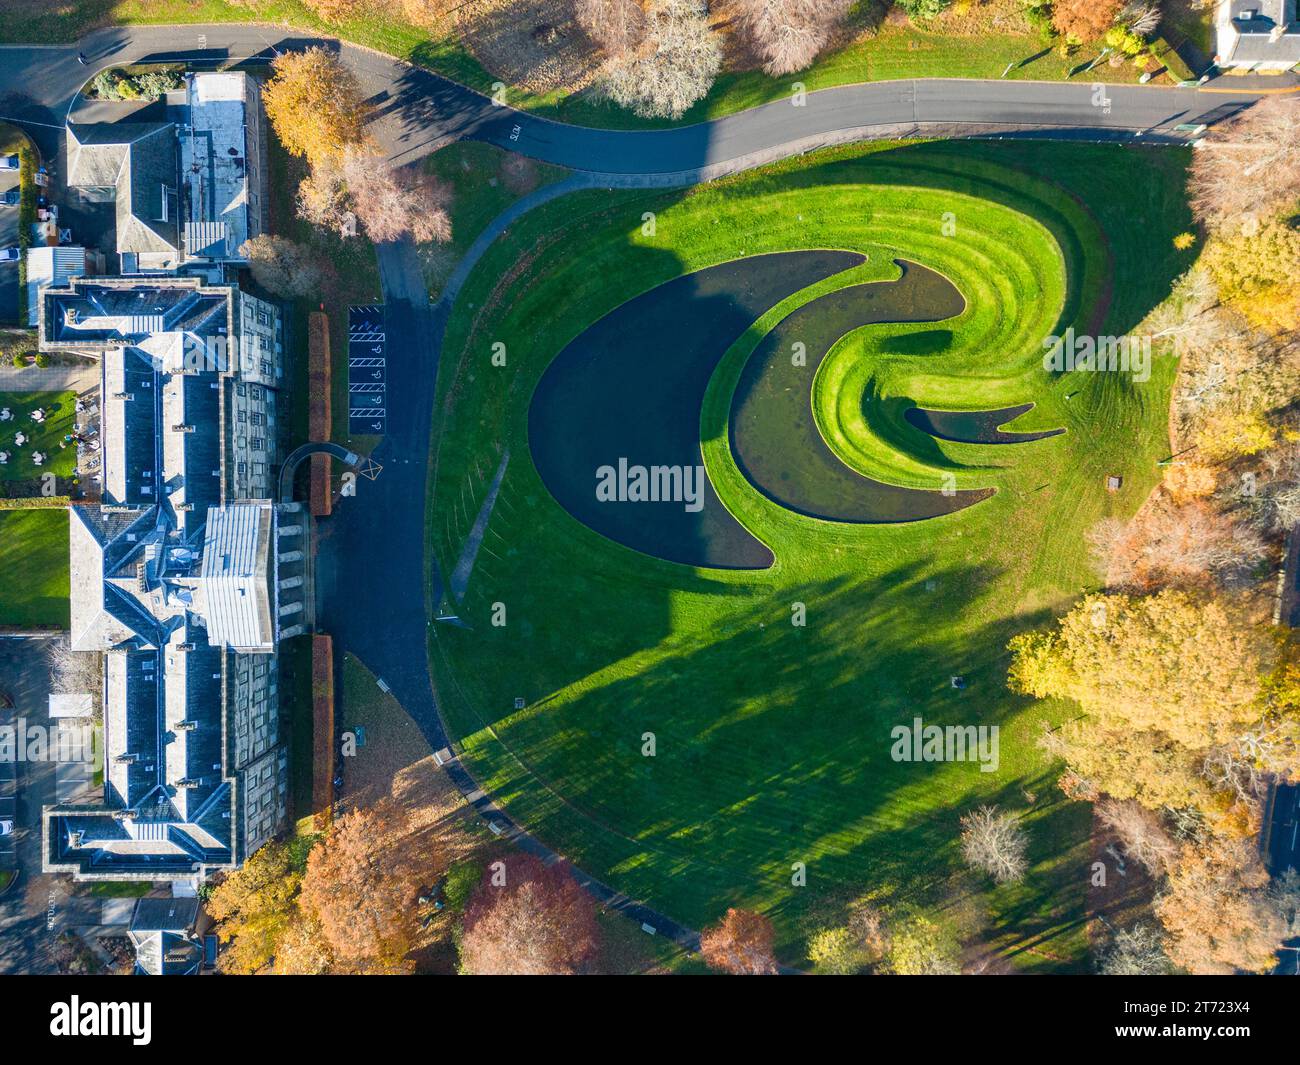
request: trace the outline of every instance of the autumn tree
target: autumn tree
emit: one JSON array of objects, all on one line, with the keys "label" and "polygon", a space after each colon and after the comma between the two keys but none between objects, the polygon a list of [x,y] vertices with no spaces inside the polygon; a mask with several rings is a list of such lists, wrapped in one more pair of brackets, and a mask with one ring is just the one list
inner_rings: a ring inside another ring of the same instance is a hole
[{"label": "autumn tree", "polygon": [[631,53],[642,40],[645,26],[644,10],[636,0],[576,0],[575,13],[578,22],[589,37],[610,57],[619,58]]},{"label": "autumn tree", "polygon": [[1198,217],[1213,228],[1236,229],[1249,222],[1257,222],[1292,207],[1300,196],[1300,99],[1292,96],[1270,96],[1252,105],[1232,121],[1218,126],[1208,133],[1194,154],[1189,181],[1189,195]]},{"label": "autumn tree", "polygon": [[1187,748],[1202,749],[1223,741],[1258,718],[1261,682],[1275,661],[1275,645],[1239,602],[1224,596],[1208,597],[1170,589],[1147,597],[1089,595],[1061,619],[1056,631],[1025,633],[1011,640],[1012,661],[1007,681],[1013,690],[1038,697],[1070,698],[1101,726],[1111,731],[1158,731]]},{"label": "autumn tree", "polygon": [[597,952],[599,940],[594,903],[561,862],[547,866],[532,856],[518,855],[490,866],[466,909],[460,943],[461,966],[466,973],[478,975],[570,975],[582,972]]},{"label": "autumn tree", "polygon": [[445,242],[451,239],[451,221],[447,206],[449,198],[448,189],[432,177],[415,170],[395,170],[378,155],[359,146],[350,146],[336,156],[320,160],[299,187],[298,214],[306,220],[346,236],[354,235],[358,223],[373,242],[385,242],[410,237],[418,242]]},{"label": "autumn tree", "polygon": [[643,117],[679,117],[710,90],[721,64],[721,45],[708,23],[703,0],[650,0],[643,39],[637,48],[611,61],[604,75],[604,90],[611,100]]},{"label": "autumn tree", "polygon": [[263,88],[263,101],[268,118],[276,134],[290,153],[305,157],[314,164],[338,154],[347,146],[361,143],[369,109],[356,78],[336,54],[321,47],[313,47],[300,52],[282,52],[272,63],[273,76]]},{"label": "autumn tree", "polygon": [[850,975],[856,973],[864,963],[863,953],[852,932],[848,927],[820,929],[809,939],[808,956],[819,972],[831,975]]},{"label": "autumn tree", "polygon": [[1276,965],[1276,952],[1288,933],[1288,923],[1269,889],[1269,877],[1259,859],[1253,839],[1215,839],[1201,846],[1185,845],[1165,887],[1154,903],[1154,912],[1169,935],[1168,950],[1173,963],[1195,975],[1230,974],[1236,971],[1266,973]]},{"label": "autumn tree", "polygon": [[414,855],[400,842],[408,822],[405,813],[392,802],[385,802],[349,813],[335,821],[325,839],[310,853],[299,899],[304,916],[318,924],[322,938],[339,962],[366,971],[400,971],[418,930],[414,899],[419,887],[419,872]]},{"label": "autumn tree", "polygon": [[700,946],[702,957],[711,968],[727,973],[741,975],[769,975],[778,972],[774,951],[775,933],[770,920],[761,914],[748,910],[729,908],[721,923],[701,933]]},{"label": "autumn tree", "polygon": [[988,873],[998,883],[1014,882],[1023,878],[1027,868],[1026,852],[1029,840],[1015,815],[1000,812],[994,806],[983,806],[961,817],[961,842],[963,857],[970,866]]},{"label": "autumn tree", "polygon": [[763,58],[763,70],[774,77],[807,68],[826,45],[833,32],[851,7],[853,0],[738,0],[739,26],[756,54]]},{"label": "autumn tree", "polygon": [[1215,580],[1226,586],[1237,586],[1248,580],[1269,549],[1259,532],[1208,501],[1195,499],[1178,503],[1168,494],[1157,490],[1131,520],[1104,519],[1088,535],[1110,587],[1146,590],[1173,583],[1196,585]]},{"label": "autumn tree", "polygon": [[885,967],[893,975],[954,975],[960,972],[960,944],[956,935],[949,926],[920,914],[906,915],[892,923],[890,945]]},{"label": "autumn tree", "polygon": [[1117,931],[1102,951],[1098,960],[1098,970],[1101,975],[1136,976],[1170,975],[1173,969],[1166,951],[1166,940],[1159,930],[1148,923],[1139,923],[1130,928]]},{"label": "autumn tree", "polygon": [[1107,30],[1113,26],[1122,6],[1121,0],[1056,0],[1052,5],[1052,21],[1057,31],[1065,37],[1080,42],[1094,41],[1103,36]]},{"label": "autumn tree", "polygon": [[1290,219],[1270,218],[1260,222],[1252,222],[1236,232],[1217,235],[1206,247],[1202,260],[1218,288],[1220,298],[1257,328],[1283,332],[1300,328],[1300,229]]},{"label": "autumn tree", "polygon": [[217,924],[217,934],[225,946],[219,957],[221,971],[234,974],[253,974],[266,968],[277,956],[283,939],[297,918],[297,897],[303,873],[294,867],[289,849],[282,842],[274,841],[265,845],[248,858],[242,867],[229,874],[214,888],[206,906],[208,914]]},{"label": "autumn tree", "polygon": [[248,261],[249,269],[255,281],[274,295],[288,298],[297,298],[320,292],[324,274],[319,255],[306,246],[283,237],[269,234],[260,234],[242,243],[239,254]]}]

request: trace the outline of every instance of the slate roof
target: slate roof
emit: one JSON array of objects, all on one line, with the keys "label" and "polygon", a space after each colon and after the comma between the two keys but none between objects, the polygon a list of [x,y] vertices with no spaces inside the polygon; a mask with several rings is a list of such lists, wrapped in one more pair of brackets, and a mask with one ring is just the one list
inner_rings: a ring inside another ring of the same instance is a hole
[{"label": "slate roof", "polygon": [[68,185],[80,187],[113,187],[116,191],[117,251],[131,253],[176,251],[180,245],[176,202],[168,203],[164,220],[164,187],[175,200],[179,174],[178,150],[175,126],[169,122],[133,123],[68,123]]}]

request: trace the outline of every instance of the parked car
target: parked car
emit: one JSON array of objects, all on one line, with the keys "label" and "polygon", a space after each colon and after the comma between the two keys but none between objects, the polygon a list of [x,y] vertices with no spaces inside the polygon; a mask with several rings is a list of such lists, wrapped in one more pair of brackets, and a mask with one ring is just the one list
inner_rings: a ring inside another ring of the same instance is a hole
[{"label": "parked car", "polygon": [[14,831],[14,821],[10,819],[0,820],[0,837],[11,835]]},{"label": "parked car", "polygon": [[15,207],[19,205],[21,196],[20,189],[16,188],[12,188],[0,193],[0,206]]},{"label": "parked car", "polygon": [[16,245],[4,248],[0,248],[0,263],[17,262],[20,257],[20,250]]},{"label": "parked car", "polygon": [[0,170],[20,170],[20,160],[19,155],[15,154],[5,155],[0,156]]}]

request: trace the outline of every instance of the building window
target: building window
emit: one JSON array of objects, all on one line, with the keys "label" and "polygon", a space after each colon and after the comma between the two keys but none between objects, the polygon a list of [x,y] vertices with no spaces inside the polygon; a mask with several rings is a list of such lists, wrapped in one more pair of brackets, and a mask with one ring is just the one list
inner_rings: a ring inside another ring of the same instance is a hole
[{"label": "building window", "polygon": [[251,442],[253,451],[261,451],[265,450],[265,442],[262,438],[254,437]]}]

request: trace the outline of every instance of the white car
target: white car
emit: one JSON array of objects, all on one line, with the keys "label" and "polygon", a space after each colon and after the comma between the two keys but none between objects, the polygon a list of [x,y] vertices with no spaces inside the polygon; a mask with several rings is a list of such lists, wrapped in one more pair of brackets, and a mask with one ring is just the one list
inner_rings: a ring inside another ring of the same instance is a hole
[{"label": "white car", "polygon": [[20,250],[16,245],[4,248],[0,248],[0,263],[17,262],[20,257]]},{"label": "white car", "polygon": [[10,819],[0,819],[0,837],[11,835],[14,831],[14,821]]}]

